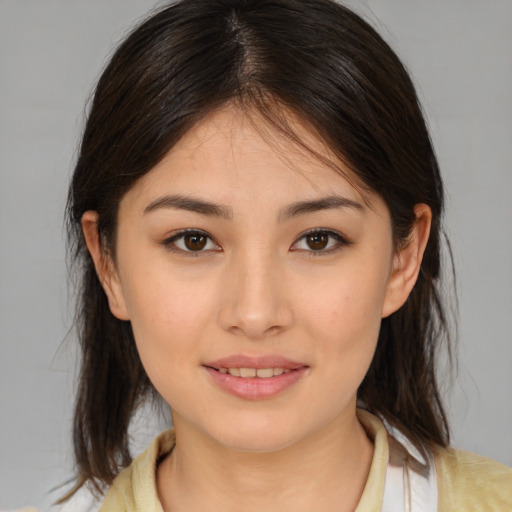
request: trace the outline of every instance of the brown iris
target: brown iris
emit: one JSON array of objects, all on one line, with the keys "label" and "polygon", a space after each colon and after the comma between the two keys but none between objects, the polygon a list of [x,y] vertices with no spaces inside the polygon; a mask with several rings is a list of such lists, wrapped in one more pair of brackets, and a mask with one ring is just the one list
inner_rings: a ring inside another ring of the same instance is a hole
[{"label": "brown iris", "polygon": [[329,240],[329,234],[321,232],[313,233],[306,236],[306,242],[310,249],[315,250],[322,250],[326,248],[328,244]]},{"label": "brown iris", "polygon": [[188,250],[193,251],[201,251],[207,245],[208,237],[199,233],[193,233],[184,235],[184,243]]}]

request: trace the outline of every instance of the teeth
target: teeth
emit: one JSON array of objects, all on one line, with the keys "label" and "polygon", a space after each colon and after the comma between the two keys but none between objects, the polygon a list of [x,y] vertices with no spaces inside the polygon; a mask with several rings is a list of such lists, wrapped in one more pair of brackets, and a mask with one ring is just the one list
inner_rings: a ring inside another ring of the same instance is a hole
[{"label": "teeth", "polygon": [[245,378],[252,378],[256,376],[256,369],[252,368],[240,368],[240,377]]},{"label": "teeth", "polygon": [[263,379],[281,375],[285,373],[288,373],[292,370],[280,368],[263,368],[259,369],[249,368],[218,368],[219,372],[224,374],[228,374],[232,376],[244,378],[253,378],[257,377]]},{"label": "teeth", "polygon": [[268,378],[273,377],[274,373],[273,369],[271,368],[267,368],[269,369],[257,369],[256,374],[259,378]]}]

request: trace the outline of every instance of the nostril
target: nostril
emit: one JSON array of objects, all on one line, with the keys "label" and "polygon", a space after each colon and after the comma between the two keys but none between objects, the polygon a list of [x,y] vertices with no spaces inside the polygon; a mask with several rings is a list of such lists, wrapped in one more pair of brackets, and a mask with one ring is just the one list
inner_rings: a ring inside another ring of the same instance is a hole
[{"label": "nostril", "polygon": [[218,320],[221,327],[226,331],[236,336],[242,336],[252,340],[259,340],[276,335],[288,329],[293,322],[294,315],[289,305],[278,297],[272,296],[267,297],[268,300],[250,300],[246,297],[241,297],[227,296],[226,301],[222,306],[218,314]]}]

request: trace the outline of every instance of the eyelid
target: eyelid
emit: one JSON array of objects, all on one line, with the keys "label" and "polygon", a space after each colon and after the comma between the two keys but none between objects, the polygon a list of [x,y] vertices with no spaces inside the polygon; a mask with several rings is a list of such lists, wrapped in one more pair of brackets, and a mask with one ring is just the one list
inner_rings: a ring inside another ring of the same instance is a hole
[{"label": "eyelid", "polygon": [[209,233],[201,229],[193,228],[186,228],[176,232],[162,241],[162,245],[168,250],[172,252],[194,257],[205,255],[211,253],[212,249],[206,249],[198,251],[190,251],[176,246],[175,242],[181,238],[188,234],[196,234],[204,236],[210,240],[216,247],[213,251],[216,252],[220,252],[221,248]]},{"label": "eyelid", "polygon": [[[167,250],[187,256],[197,257],[203,255],[211,254],[211,252],[220,252],[222,249],[208,232],[197,228],[187,228],[177,231],[165,239],[161,243]],[[314,228],[306,231],[299,235],[290,248],[291,251],[300,251],[312,256],[316,256],[327,255],[338,251],[353,243],[339,232],[328,228]],[[317,250],[311,249],[299,249],[295,247],[299,242],[309,235],[317,233],[323,233],[336,240],[336,244],[332,247],[328,249]],[[188,234],[198,234],[207,237],[209,241],[215,245],[216,249],[205,249],[197,251],[186,250],[176,246],[175,242]]]},{"label": "eyelid", "polygon": [[[306,253],[311,256],[320,256],[334,253],[342,249],[347,246],[353,244],[346,237],[337,231],[327,228],[315,228],[306,231],[299,235],[291,247],[291,251],[300,251]],[[293,249],[299,242],[309,235],[315,234],[317,233],[323,233],[335,239],[337,243],[332,248],[320,250],[308,249]]]}]

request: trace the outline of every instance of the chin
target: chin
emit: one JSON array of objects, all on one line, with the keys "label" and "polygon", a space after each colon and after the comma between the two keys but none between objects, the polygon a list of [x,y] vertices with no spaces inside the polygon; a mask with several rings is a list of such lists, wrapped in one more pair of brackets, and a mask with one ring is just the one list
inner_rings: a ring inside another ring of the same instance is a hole
[{"label": "chin", "polygon": [[281,415],[277,416],[270,414],[238,414],[234,417],[229,419],[212,423],[205,430],[210,437],[226,448],[237,451],[261,453],[277,452],[286,448],[298,441],[301,437],[299,430],[303,423],[299,418],[292,418]]}]

